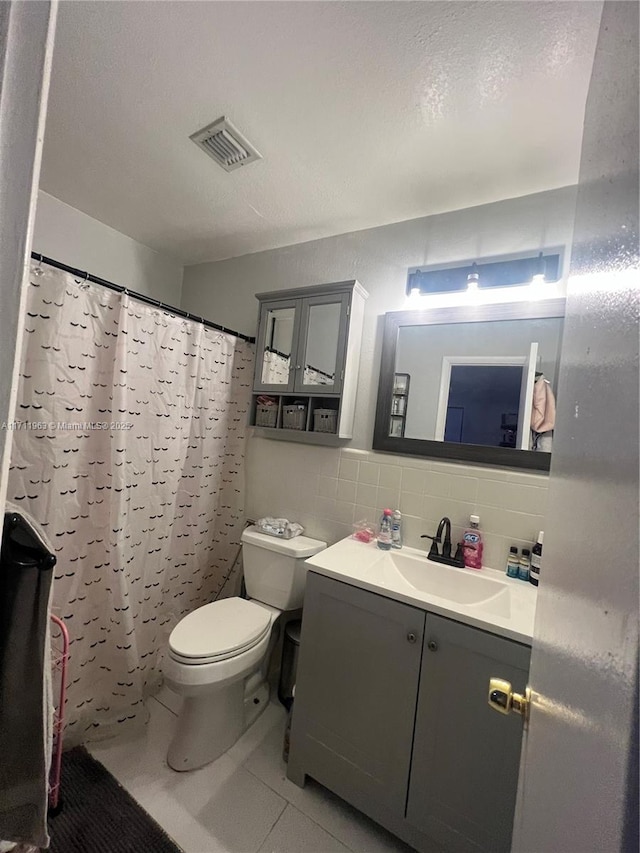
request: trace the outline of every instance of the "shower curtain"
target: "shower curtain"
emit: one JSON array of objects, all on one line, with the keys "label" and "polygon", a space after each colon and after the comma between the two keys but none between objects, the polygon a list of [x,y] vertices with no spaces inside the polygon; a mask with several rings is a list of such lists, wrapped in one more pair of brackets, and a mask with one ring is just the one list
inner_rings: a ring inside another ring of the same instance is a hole
[{"label": "shower curtain", "polygon": [[[112,733],[145,718],[143,697],[159,680],[159,666],[170,630],[183,614],[214,598],[226,583],[238,550],[243,521],[245,437],[252,376],[253,347],[243,341],[48,267],[42,270],[32,264],[15,423],[5,425],[14,430],[8,499],[25,508],[44,527],[57,552],[52,610],[65,620],[71,637],[66,726],[67,744]],[[231,579],[222,594],[233,592]]]}]

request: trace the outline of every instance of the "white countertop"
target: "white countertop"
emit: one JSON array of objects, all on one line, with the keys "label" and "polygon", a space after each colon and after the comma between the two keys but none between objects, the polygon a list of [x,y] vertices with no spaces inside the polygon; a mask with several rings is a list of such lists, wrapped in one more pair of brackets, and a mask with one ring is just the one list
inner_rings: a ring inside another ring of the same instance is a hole
[{"label": "white countertop", "polygon": [[385,551],[378,548],[376,542],[363,543],[349,537],[308,559],[306,563],[310,570],[349,584],[470,625],[530,645],[533,633],[537,591],[531,584],[507,577],[505,573],[486,568],[479,570],[451,567],[427,560],[426,552],[407,547]]}]

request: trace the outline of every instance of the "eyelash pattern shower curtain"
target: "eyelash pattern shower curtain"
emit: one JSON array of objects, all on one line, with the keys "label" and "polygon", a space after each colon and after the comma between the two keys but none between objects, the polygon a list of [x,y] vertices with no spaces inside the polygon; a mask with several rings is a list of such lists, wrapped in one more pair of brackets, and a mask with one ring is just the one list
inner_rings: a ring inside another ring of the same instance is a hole
[{"label": "eyelash pattern shower curtain", "polygon": [[143,697],[159,681],[159,665],[170,630],[182,615],[215,597],[229,576],[239,545],[244,513],[244,452],[253,363],[253,347],[241,340],[149,306],[102,287],[81,282],[57,269],[34,270],[32,265],[15,423],[5,426],[14,430],[8,499],[27,509],[46,531],[57,552],[52,610],[64,619],[72,638],[66,713],[66,742],[78,742],[89,736],[104,736],[145,717]]}]

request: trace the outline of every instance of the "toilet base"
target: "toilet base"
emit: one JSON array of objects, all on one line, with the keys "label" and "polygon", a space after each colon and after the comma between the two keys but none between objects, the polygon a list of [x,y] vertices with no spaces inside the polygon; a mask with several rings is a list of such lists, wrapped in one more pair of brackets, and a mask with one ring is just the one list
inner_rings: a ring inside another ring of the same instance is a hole
[{"label": "toilet base", "polygon": [[167,754],[167,762],[172,769],[180,772],[196,769],[212,762],[229,749],[266,708],[269,698],[269,687],[257,673],[248,679],[236,681],[198,695],[184,697],[175,733]]},{"label": "toilet base", "polygon": [[250,727],[265,709],[269,701],[269,685],[257,674],[248,680],[245,686],[245,696],[244,701],[245,723],[244,730]]}]

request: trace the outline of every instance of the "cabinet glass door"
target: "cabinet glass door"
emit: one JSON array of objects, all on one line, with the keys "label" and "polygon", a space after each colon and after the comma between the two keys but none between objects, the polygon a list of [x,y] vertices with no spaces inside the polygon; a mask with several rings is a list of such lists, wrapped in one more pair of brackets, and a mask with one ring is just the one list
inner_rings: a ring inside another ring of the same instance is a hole
[{"label": "cabinet glass door", "polygon": [[262,303],[256,358],[256,389],[274,392],[292,390],[294,373],[293,364],[297,333],[296,318],[298,310],[298,300],[286,302]]},{"label": "cabinet glass door", "polygon": [[303,301],[299,355],[296,365],[295,391],[308,393],[313,392],[340,393],[343,376],[349,301],[349,294],[321,297],[312,297]]}]

